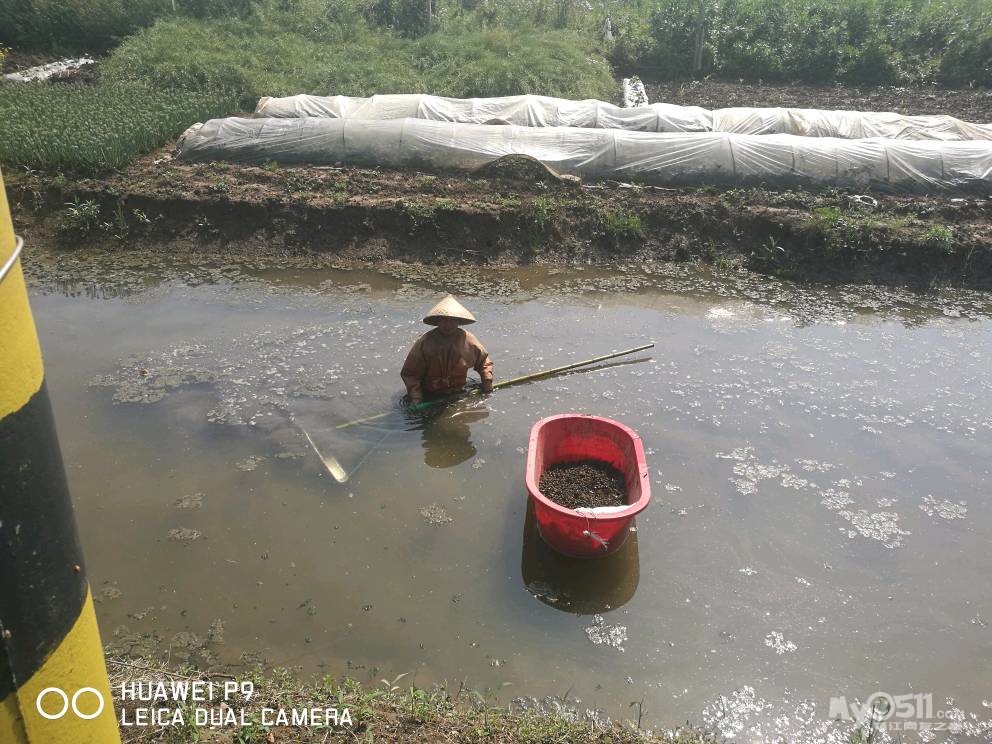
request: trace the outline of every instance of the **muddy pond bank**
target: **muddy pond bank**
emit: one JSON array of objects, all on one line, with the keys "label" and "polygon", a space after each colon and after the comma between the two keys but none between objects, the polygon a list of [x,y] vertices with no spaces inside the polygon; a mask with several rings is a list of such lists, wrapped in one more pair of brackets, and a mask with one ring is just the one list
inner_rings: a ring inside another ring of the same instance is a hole
[{"label": "muddy pond bank", "polygon": [[388,260],[490,266],[527,264],[604,266],[651,261],[704,263],[725,271],[747,270],[800,281],[877,283],[923,290],[938,286],[992,289],[992,200],[976,197],[866,196],[837,190],[818,192],[747,189],[666,189],[611,182],[579,184],[525,174],[525,178],[488,178],[357,169],[256,167],[217,163],[190,165],[163,161],[161,152],[123,170],[94,178],[32,172],[7,176],[18,228],[36,242],[66,248],[97,244],[159,251],[244,256],[321,255],[366,265]]}]

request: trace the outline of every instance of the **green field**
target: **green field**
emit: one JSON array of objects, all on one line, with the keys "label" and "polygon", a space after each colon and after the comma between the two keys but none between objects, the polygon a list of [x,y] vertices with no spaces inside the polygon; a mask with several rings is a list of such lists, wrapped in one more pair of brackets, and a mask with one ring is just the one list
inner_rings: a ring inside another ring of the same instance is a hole
[{"label": "green field", "polygon": [[[518,0],[433,0],[429,19],[425,0],[175,0],[14,0],[0,5],[0,47],[49,53],[103,52],[98,83],[81,91],[63,85],[0,86],[0,107],[7,134],[0,143],[0,163],[65,167],[114,167],[178,134],[195,119],[252,109],[258,96],[300,93],[363,95],[394,92],[423,92],[462,97],[536,93],[572,98],[615,98],[615,75],[635,73],[654,81],[704,76],[732,80],[864,84],[931,84],[992,86],[992,4],[986,0]],[[602,34],[607,17],[612,35]]]},{"label": "green field", "polygon": [[195,121],[223,114],[231,108],[231,102],[214,95],[183,93],[168,90],[157,92],[141,85],[84,86],[32,84],[0,85],[0,119],[3,123],[4,135],[0,142],[0,159],[4,164],[36,168],[50,167],[89,170],[126,165],[135,155],[157,148]]}]

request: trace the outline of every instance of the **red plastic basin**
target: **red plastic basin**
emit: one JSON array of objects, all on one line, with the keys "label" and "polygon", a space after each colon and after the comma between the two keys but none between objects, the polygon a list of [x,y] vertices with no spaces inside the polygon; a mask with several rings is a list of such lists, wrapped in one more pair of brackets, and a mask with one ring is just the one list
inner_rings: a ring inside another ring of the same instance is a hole
[{"label": "red plastic basin", "polygon": [[[612,553],[623,545],[635,516],[646,508],[651,497],[647,466],[641,439],[632,429],[610,419],[576,414],[562,414],[540,420],[531,428],[525,480],[542,538],[554,549],[564,554],[577,557],[590,557]],[[621,510],[604,515],[584,514],[555,503],[543,495],[538,487],[544,470],[553,465],[583,460],[604,461],[624,474],[628,505]]]}]

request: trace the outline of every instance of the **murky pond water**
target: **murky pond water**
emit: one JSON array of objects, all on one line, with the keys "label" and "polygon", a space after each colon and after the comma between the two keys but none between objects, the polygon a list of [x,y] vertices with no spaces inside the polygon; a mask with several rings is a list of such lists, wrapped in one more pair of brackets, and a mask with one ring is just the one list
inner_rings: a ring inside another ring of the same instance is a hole
[{"label": "murky pond water", "polygon": [[[973,736],[991,739],[992,700],[992,499],[989,492],[992,457],[992,297],[959,292],[927,298],[883,290],[804,290],[770,280],[714,277],[675,267],[618,272],[534,269],[481,273],[387,267],[378,272],[315,267],[303,262],[174,264],[160,256],[83,253],[58,256],[37,253],[26,258],[58,427],[105,639],[117,648],[209,663],[268,663],[354,676],[375,684],[405,672],[420,686],[444,680],[489,692],[499,698],[558,696],[613,717],[635,718],[640,700],[647,728],[698,720],[725,734],[754,739],[822,740],[838,733],[829,721],[830,698],[933,693],[934,727],[909,737],[946,739],[935,715],[946,712]],[[573,411],[609,416],[632,426],[645,441],[655,498],[622,550],[601,562],[577,562],[552,554],[537,535],[522,479],[528,430],[542,416]],[[399,413],[343,430],[336,425],[396,407],[402,387],[397,373],[408,346],[424,328],[418,319],[441,290],[454,290],[481,320],[474,328],[505,378],[655,340],[654,352],[615,365],[500,391],[485,401],[456,404],[430,420],[409,420]],[[303,432],[350,475],[343,485],[330,478]]]}]

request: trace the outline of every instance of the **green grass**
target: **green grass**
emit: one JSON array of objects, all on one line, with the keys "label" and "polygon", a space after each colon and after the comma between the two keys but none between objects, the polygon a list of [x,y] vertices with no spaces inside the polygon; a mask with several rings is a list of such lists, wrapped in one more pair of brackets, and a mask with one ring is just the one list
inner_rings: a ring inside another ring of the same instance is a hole
[{"label": "green grass", "polygon": [[614,83],[606,60],[578,35],[569,31],[537,31],[513,33],[505,29],[467,31],[457,35],[438,34],[412,40],[357,27],[338,39],[320,39],[285,29],[279,24],[259,21],[179,19],[159,22],[125,41],[103,65],[103,79],[115,82],[143,82],[157,88],[218,91],[237,97],[243,108],[252,109],[259,96],[304,93],[364,96],[376,93],[423,92],[460,97],[505,95],[531,92],[573,98],[612,96]]},{"label": "green grass", "polygon": [[[579,40],[577,50],[595,49],[597,56],[607,55],[618,68],[650,78],[677,79],[692,76],[700,0],[432,0],[433,16],[428,23],[422,0],[80,0],[6,0],[0,4],[0,46],[60,53],[109,51],[126,38],[158,21],[211,20],[240,23],[304,37],[324,47],[349,47],[369,34],[388,39],[372,45],[362,59],[367,66],[377,68],[381,43],[393,48],[396,39],[432,41],[416,51],[429,57],[433,47],[459,46],[473,35],[488,31],[509,31],[530,61],[526,37],[543,32],[567,33]],[[986,0],[725,0],[703,3],[702,74],[731,79],[882,84],[934,81],[950,84],[992,86],[992,4]],[[474,70],[465,70],[471,87],[486,89],[487,78]],[[613,41],[602,41],[600,34],[605,17],[612,21]],[[550,46],[535,59],[553,59],[556,53]],[[491,80],[498,86],[502,78],[497,71]],[[324,59],[332,50],[327,49],[315,59]],[[471,65],[482,58],[466,57]],[[320,76],[314,69],[299,72]]]},{"label": "green grass", "polygon": [[804,225],[805,229],[815,232],[827,234],[843,219],[843,215],[839,208],[827,206],[829,207],[819,207],[813,209],[811,215],[806,221]]},{"label": "green grass", "polygon": [[124,165],[137,155],[157,148],[196,121],[224,114],[233,108],[233,100],[217,93],[158,90],[135,84],[86,86],[35,84],[0,84],[0,119],[3,123],[4,134],[0,141],[0,163],[18,166],[91,170]]},{"label": "green grass", "polygon": [[[813,209],[803,224],[803,229],[821,241],[828,254],[837,256],[855,253],[868,254],[895,239],[914,240],[914,234],[910,227],[911,219],[906,216],[867,213],[859,210],[845,212],[834,206],[825,206]],[[924,233],[916,233],[915,238],[928,246],[949,251],[953,244],[952,232],[943,226],[933,226]]]},{"label": "green grass", "polygon": [[158,89],[188,91],[209,91],[235,97],[243,109],[252,110],[261,95],[281,96],[302,93],[330,94],[339,92],[362,95],[394,89],[418,90],[421,82],[417,72],[395,52],[394,45],[405,43],[387,36],[362,33],[345,41],[322,43],[276,26],[258,25],[236,20],[210,21],[181,19],[160,22],[126,40],[103,65],[102,76],[107,83],[140,82]]},{"label": "green grass", "polygon": [[457,97],[486,97],[532,93],[573,99],[596,98],[609,100],[615,96],[616,85],[605,57],[588,38],[569,30],[513,30],[498,28],[487,30],[473,30],[458,34],[437,34],[420,39],[405,52],[425,80],[424,92]]},{"label": "green grass", "polygon": [[641,238],[645,233],[645,228],[641,216],[635,212],[619,208],[603,208],[598,215],[598,220],[603,230],[609,235],[630,239]]},{"label": "green grass", "polygon": [[70,203],[67,203],[56,224],[56,231],[60,237],[72,239],[82,239],[103,226],[99,205],[95,201],[89,200],[81,202],[77,199]]},{"label": "green grass", "polygon": [[[79,53],[106,53],[126,37],[162,18],[187,17],[210,18],[249,17],[265,4],[256,0],[4,0],[0,5],[0,45],[6,44],[22,51],[42,51],[69,55]],[[322,6],[343,5],[356,11],[363,0],[319,0]],[[295,3],[314,9],[315,2]],[[287,4],[280,0],[270,0],[274,3]]]},{"label": "green grass", "polygon": [[[838,82],[869,85],[936,81],[956,85],[978,84],[992,87],[992,5],[985,0],[726,0],[717,4],[707,4],[701,74],[731,79],[825,83]],[[646,76],[670,79],[691,77],[695,46],[699,0],[660,0],[654,3],[650,23],[636,23],[631,27],[639,42],[627,56]],[[629,50],[632,44],[629,38],[620,47]]]},{"label": "green grass", "polygon": [[527,203],[524,212],[537,231],[545,232],[553,228],[555,224],[563,215],[563,207],[559,201],[551,197],[537,196]]},{"label": "green grass", "polygon": [[949,252],[953,249],[954,243],[954,238],[953,231],[948,227],[941,225],[933,225],[925,231],[922,237],[923,242],[929,247]]}]

